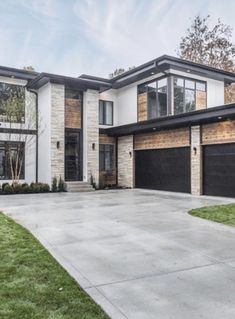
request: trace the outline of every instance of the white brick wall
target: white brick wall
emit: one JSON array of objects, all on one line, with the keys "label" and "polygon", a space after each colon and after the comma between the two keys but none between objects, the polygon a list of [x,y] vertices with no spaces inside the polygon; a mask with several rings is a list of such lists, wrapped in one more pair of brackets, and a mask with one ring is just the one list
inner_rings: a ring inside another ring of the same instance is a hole
[{"label": "white brick wall", "polygon": [[133,135],[128,136],[120,137],[118,139],[118,185],[122,187],[133,187],[134,185],[134,160],[133,155],[134,157],[133,150]]},{"label": "white brick wall", "polygon": [[[87,166],[87,180],[89,183],[92,175],[94,180],[94,181],[98,187],[99,179],[99,113],[98,115],[99,109],[99,92],[94,90],[87,90],[84,101],[84,114],[85,118],[84,121],[84,143],[86,144],[84,149],[86,162],[84,166]],[[94,143],[94,149],[91,147]]]},{"label": "white brick wall", "polygon": [[[51,178],[55,177],[64,179],[64,86],[56,84],[51,84]],[[57,150],[57,142],[60,142],[60,146]]]},{"label": "white brick wall", "polygon": [[201,141],[200,126],[192,126],[191,129],[191,193],[194,195],[201,195],[202,191],[202,158]]}]

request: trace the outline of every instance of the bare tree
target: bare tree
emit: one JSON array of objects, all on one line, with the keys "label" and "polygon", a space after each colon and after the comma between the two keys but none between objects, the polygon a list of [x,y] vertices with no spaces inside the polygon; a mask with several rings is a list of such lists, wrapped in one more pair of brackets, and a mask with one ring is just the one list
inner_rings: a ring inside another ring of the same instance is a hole
[{"label": "bare tree", "polygon": [[114,73],[113,71],[110,75],[109,73],[109,78],[111,79],[126,72],[135,68],[135,66],[131,66],[133,67],[129,67],[126,71],[124,68],[118,68],[114,70]]},{"label": "bare tree", "polygon": [[[177,53],[180,58],[203,64],[235,73],[235,48],[231,40],[233,30],[230,25],[223,24],[219,18],[217,22],[213,27],[208,26],[210,17],[209,15],[204,18],[196,16],[190,27],[186,30],[186,35],[182,37]],[[225,103],[230,103],[235,101],[235,89],[234,85],[229,85],[225,87]]]}]

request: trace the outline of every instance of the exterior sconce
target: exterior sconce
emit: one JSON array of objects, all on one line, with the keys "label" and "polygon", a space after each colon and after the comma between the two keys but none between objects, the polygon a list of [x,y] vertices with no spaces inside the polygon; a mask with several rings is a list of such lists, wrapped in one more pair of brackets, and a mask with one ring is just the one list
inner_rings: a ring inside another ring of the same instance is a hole
[{"label": "exterior sconce", "polygon": [[132,158],[132,152],[130,150],[129,155],[129,157]]},{"label": "exterior sconce", "polygon": [[92,143],[92,150],[95,150],[95,143]]},{"label": "exterior sconce", "polygon": [[197,153],[197,148],[195,147],[193,148],[194,154],[195,156]]},{"label": "exterior sconce", "polygon": [[57,141],[56,146],[58,150],[60,147],[60,141]]}]

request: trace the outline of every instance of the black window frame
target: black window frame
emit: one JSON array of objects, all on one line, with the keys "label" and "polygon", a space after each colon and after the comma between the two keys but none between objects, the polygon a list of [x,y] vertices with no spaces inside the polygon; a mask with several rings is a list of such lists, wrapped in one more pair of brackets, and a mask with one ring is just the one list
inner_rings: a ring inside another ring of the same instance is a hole
[{"label": "black window frame", "polygon": [[[148,89],[148,85],[151,83],[156,82],[156,100],[158,100],[158,81],[163,80],[161,79],[166,79],[167,83],[167,115],[161,116],[157,116],[156,118],[168,117],[168,116],[172,115],[176,115],[175,113],[174,96],[174,77],[179,78],[183,80],[184,82],[184,105],[185,103],[185,80],[194,81],[194,85],[195,89],[194,93],[195,95],[195,103],[196,101],[196,91],[201,91],[196,89],[196,85],[197,83],[201,83],[205,85],[205,91],[201,92],[205,92],[206,96],[206,103],[205,108],[207,108],[208,101],[207,100],[208,96],[207,87],[207,81],[200,80],[190,77],[174,74],[170,74],[168,75],[164,75],[160,77],[148,81],[140,84],[137,87],[137,97],[139,96],[138,95],[146,92],[147,94],[147,120],[149,120],[154,119],[149,117],[149,110]],[[137,119],[138,117],[138,97],[137,99]],[[158,105],[156,105],[156,108],[158,112]],[[180,114],[184,114],[182,113],[177,113]],[[185,106],[184,109],[185,111]],[[196,106],[195,109],[196,111]]]},{"label": "black window frame", "polygon": [[[207,108],[207,95],[208,97],[207,90],[207,81],[200,80],[193,78],[186,77],[178,75],[173,75],[173,84],[172,82],[173,88],[173,114],[175,115],[187,113],[191,112],[191,110],[190,111],[186,111],[185,94],[186,90],[189,90],[194,91],[195,109],[193,110],[192,111],[196,111],[197,106],[196,103],[197,102],[196,97],[196,92],[198,91],[205,92],[206,96],[206,103],[205,108]],[[175,114],[175,87],[174,82],[175,78],[184,80],[183,81],[183,93],[184,97],[183,101],[184,107],[184,112]],[[188,79],[188,81],[193,81],[194,83],[194,87],[193,89],[189,88],[186,87],[185,83]],[[197,83],[200,83],[205,85],[205,91],[199,90],[197,90]]]},{"label": "black window frame", "polygon": [[[102,172],[102,171],[109,172],[113,171],[114,167],[114,144],[99,144],[99,171]],[[109,157],[110,155],[110,168],[107,168],[106,165],[106,157],[107,153]]]},{"label": "black window frame", "polygon": [[[1,108],[0,111],[0,122],[9,123],[25,123],[25,115],[26,97],[26,90],[25,86],[17,84],[2,82],[0,82],[0,86],[17,87],[23,91],[23,98],[22,113],[21,120],[17,120],[13,118],[12,119],[8,119],[7,116],[7,114],[1,114]],[[2,97],[2,93],[4,96],[3,89],[2,91],[0,87],[0,100],[1,99],[5,99]]]},{"label": "black window frame", "polygon": [[[113,113],[114,115],[113,109],[113,105],[114,105],[113,101],[107,100],[99,100],[99,125],[113,126]],[[111,119],[111,124],[109,123],[107,123],[107,119],[106,116],[107,112],[106,107],[107,109],[107,103],[111,103],[112,109],[111,107],[112,113],[111,117],[112,121]],[[101,122],[100,120],[100,109],[101,105],[103,110],[102,112],[103,114]]]},{"label": "black window frame", "polygon": [[[20,180],[24,180],[25,178],[25,142],[7,141],[0,141],[0,152],[3,150],[5,152],[4,159],[4,166],[5,164],[4,171],[6,172],[4,177],[3,178],[0,174],[0,181],[3,180],[11,180],[12,178],[10,170],[10,168],[7,157],[7,145],[12,145],[11,147],[13,148],[14,144],[16,148],[19,144],[23,145],[23,161],[21,173],[20,178]],[[1,166],[1,162],[0,164]]]}]

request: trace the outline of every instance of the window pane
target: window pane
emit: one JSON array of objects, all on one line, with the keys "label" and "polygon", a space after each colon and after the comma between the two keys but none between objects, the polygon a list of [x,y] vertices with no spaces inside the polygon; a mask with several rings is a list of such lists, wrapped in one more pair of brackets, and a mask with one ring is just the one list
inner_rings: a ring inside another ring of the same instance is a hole
[{"label": "window pane", "polygon": [[174,86],[183,87],[184,85],[184,80],[181,78],[174,77]]},{"label": "window pane", "polygon": [[185,89],[185,112],[187,112],[194,111],[195,109],[195,92],[196,91],[192,90]]},{"label": "window pane", "polygon": [[167,85],[167,80],[165,77],[164,79],[158,80],[158,88],[166,87]]},{"label": "window pane", "polygon": [[5,177],[5,150],[3,145],[0,145],[0,179],[4,179]]},{"label": "window pane", "polygon": [[195,82],[190,80],[185,80],[185,88],[193,89],[194,91],[195,87]]},{"label": "window pane", "polygon": [[206,84],[201,82],[196,82],[196,90],[203,91],[205,92],[206,90]]},{"label": "window pane", "polygon": [[159,116],[166,116],[167,114],[167,86],[165,86],[158,89],[158,110]]},{"label": "window pane", "polygon": [[106,125],[112,125],[113,123],[113,103],[109,101],[105,101],[106,108],[105,113],[106,117],[105,122]]},{"label": "window pane", "polygon": [[141,84],[143,85],[139,85],[138,88],[138,94],[141,94],[147,92],[147,88],[148,88],[146,84]]},{"label": "window pane", "polygon": [[175,116],[176,114],[180,114],[184,112],[184,89],[181,87],[175,87],[174,90],[174,112]]},{"label": "window pane", "polygon": [[156,87],[156,82],[151,82],[153,83],[148,84],[148,117],[149,119],[156,118],[157,116],[157,104]]},{"label": "window pane", "polygon": [[104,119],[103,121],[104,117],[104,114],[103,101],[99,101],[99,124],[102,124],[100,125],[104,124]]}]

